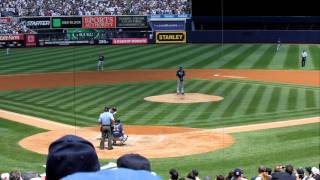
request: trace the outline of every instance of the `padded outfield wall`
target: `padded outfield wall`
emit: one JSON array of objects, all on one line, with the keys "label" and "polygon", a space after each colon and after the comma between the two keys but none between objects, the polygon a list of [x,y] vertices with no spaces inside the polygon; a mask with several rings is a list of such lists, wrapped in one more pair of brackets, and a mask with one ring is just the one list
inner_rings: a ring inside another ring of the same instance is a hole
[{"label": "padded outfield wall", "polygon": [[277,43],[279,37],[282,43],[303,43],[316,44],[320,44],[320,30],[222,30],[209,30],[207,31],[187,31],[187,42],[192,43],[222,43],[220,42],[229,43]]}]

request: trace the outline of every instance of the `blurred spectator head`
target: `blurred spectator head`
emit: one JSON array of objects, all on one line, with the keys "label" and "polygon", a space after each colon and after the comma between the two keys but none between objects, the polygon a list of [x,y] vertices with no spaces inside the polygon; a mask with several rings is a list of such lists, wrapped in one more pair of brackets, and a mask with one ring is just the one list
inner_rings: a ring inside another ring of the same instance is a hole
[{"label": "blurred spectator head", "polygon": [[170,179],[173,180],[178,180],[179,174],[175,169],[171,169],[169,172]]},{"label": "blurred spectator head", "polygon": [[216,178],[216,180],[224,180],[225,179],[224,176],[220,175],[217,175]]},{"label": "blurred spectator head", "polygon": [[285,172],[290,173],[288,174],[292,174],[294,170],[292,165],[288,164],[290,165],[286,165],[285,168]]},{"label": "blurred spectator head", "polygon": [[304,177],[304,172],[303,168],[299,168],[295,171],[297,171],[297,174],[299,179],[303,179]]},{"label": "blurred spectator head", "polygon": [[13,170],[15,171],[11,171],[9,176],[9,180],[22,180],[21,172],[17,170]]},{"label": "blurred spectator head", "polygon": [[70,174],[77,172],[92,172],[100,170],[100,165],[94,146],[88,141],[80,137],[72,135],[67,135],[58,139],[49,145],[49,149],[46,166],[46,180],[57,180]]},{"label": "blurred spectator head", "polygon": [[266,168],[262,165],[260,167],[259,165],[258,172],[258,173],[262,173],[266,172]]},{"label": "blurred spectator head", "polygon": [[241,169],[240,168],[236,168],[233,172],[233,176],[236,178],[240,177],[243,173]]},{"label": "blurred spectator head", "polygon": [[268,174],[269,175],[273,174],[272,173],[272,169],[268,167],[267,166],[266,171]]},{"label": "blurred spectator head", "polygon": [[126,168],[136,170],[144,170],[151,171],[151,167],[150,163],[148,159],[138,154],[125,154],[117,159],[117,166],[120,168]]}]

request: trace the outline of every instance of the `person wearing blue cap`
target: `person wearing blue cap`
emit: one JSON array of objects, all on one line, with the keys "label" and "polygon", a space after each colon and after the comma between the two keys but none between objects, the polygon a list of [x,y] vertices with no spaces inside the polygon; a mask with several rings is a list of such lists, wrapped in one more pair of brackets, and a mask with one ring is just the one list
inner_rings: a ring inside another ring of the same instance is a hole
[{"label": "person wearing blue cap", "polygon": [[72,135],[67,135],[58,139],[49,145],[49,150],[46,165],[46,180],[58,180],[68,175],[78,172],[94,172],[100,170],[100,164],[94,146],[88,141],[80,137]]},{"label": "person wearing blue cap", "polygon": [[178,76],[177,85],[177,95],[180,95],[178,94],[184,95],[184,76],[186,75],[185,71],[184,71],[182,66],[180,66],[176,73],[177,78]]},{"label": "person wearing blue cap", "polygon": [[142,156],[138,154],[126,154],[124,155],[123,155],[117,159],[117,168],[103,170],[93,173],[76,173],[72,175],[70,175],[62,179],[63,180],[104,180],[108,179],[121,180],[161,180],[161,178],[153,173],[151,171],[151,165],[149,160],[143,156]]}]

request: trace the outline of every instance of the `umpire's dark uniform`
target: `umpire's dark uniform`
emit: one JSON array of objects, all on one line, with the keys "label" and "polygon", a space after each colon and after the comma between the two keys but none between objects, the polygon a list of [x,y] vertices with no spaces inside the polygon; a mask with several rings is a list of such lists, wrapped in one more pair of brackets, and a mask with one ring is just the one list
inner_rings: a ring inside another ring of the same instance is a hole
[{"label": "umpire's dark uniform", "polygon": [[101,126],[101,134],[100,149],[104,149],[105,147],[105,145],[104,145],[106,137],[108,138],[108,150],[109,150],[113,149],[112,144],[112,140],[113,140],[111,127],[113,123],[114,119],[113,115],[106,109],[105,108],[105,112],[101,113],[99,118],[99,122]]}]

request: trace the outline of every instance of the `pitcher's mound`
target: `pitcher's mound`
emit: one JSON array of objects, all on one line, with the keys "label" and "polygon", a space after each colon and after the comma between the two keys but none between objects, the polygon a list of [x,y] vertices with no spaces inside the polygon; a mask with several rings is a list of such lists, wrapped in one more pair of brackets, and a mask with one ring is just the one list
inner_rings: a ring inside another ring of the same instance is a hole
[{"label": "pitcher's mound", "polygon": [[151,96],[144,98],[144,100],[149,101],[157,102],[174,103],[193,103],[210,102],[219,101],[225,98],[218,96],[209,95],[197,93],[187,93],[183,95],[172,94],[168,94],[153,96]]}]

